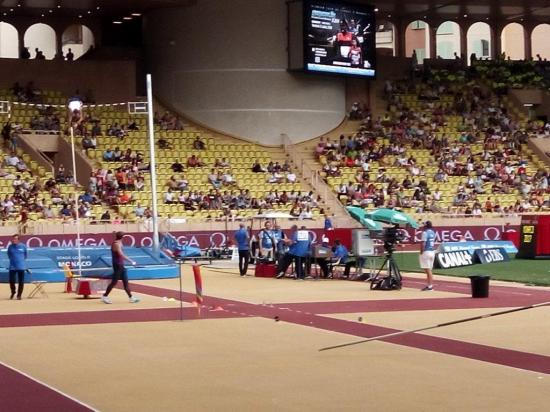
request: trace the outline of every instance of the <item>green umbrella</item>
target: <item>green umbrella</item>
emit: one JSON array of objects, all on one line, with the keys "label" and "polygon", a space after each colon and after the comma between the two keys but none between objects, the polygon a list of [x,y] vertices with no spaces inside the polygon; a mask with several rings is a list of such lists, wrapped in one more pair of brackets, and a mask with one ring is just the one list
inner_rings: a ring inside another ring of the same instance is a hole
[{"label": "green umbrella", "polygon": [[364,218],[368,218],[378,222],[382,222],[390,224],[408,225],[414,228],[418,228],[419,226],[417,222],[412,218],[406,214],[398,210],[382,208],[366,213]]},{"label": "green umbrella", "polygon": [[366,216],[366,212],[363,208],[355,206],[348,206],[346,208],[350,214],[354,219],[358,221],[366,228],[374,231],[378,231],[383,229],[382,225],[378,222]]}]

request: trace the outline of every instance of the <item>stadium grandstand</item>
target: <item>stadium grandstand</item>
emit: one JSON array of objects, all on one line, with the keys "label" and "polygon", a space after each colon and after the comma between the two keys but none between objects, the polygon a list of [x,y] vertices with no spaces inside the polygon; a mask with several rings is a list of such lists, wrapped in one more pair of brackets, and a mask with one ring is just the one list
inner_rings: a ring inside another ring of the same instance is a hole
[{"label": "stadium grandstand", "polygon": [[[396,410],[542,410],[549,393],[550,355],[546,346],[550,275],[540,262],[520,258],[550,258],[550,2],[543,0],[372,1],[368,0],[6,0],[0,2],[0,263],[0,327],[4,333],[0,355],[0,411],[145,410]],[[474,300],[476,281],[488,280],[491,275],[491,294]],[[373,338],[379,341],[339,351],[341,341]],[[110,287],[106,277],[117,279],[117,267],[124,269],[124,290]],[[375,218],[380,211],[407,217],[406,223]],[[396,269],[398,286],[375,284],[382,271],[390,281]],[[506,309],[534,314],[509,320]],[[13,254],[19,243],[26,246],[18,264]],[[284,278],[320,280],[289,285]],[[369,252],[361,253],[361,236],[368,238]],[[431,323],[438,333],[415,333]],[[120,306],[125,290],[134,306]],[[434,254],[427,265],[421,261],[426,249]],[[383,398],[373,387],[393,388]],[[469,329],[449,325],[476,320]],[[334,350],[331,355],[317,354],[319,348]],[[124,259],[134,266],[126,272]]]}]

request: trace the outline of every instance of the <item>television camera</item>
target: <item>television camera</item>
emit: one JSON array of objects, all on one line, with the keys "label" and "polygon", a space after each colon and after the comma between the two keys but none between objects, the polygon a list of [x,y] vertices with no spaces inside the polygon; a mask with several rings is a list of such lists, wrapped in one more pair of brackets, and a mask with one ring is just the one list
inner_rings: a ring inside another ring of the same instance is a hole
[{"label": "television camera", "polygon": [[[371,289],[380,289],[384,290],[401,289],[402,283],[402,279],[398,265],[393,256],[397,244],[405,239],[405,234],[400,229],[398,225],[394,225],[381,231],[371,232],[371,238],[382,240],[385,253],[383,263],[377,272],[371,280]],[[385,277],[379,276],[386,266],[387,264],[387,272]]]}]

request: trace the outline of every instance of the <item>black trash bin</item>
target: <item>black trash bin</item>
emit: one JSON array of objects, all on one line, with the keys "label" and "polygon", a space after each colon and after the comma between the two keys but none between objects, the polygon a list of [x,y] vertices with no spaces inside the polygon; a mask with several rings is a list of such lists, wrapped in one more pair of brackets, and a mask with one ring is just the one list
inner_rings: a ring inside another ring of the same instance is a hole
[{"label": "black trash bin", "polygon": [[471,283],[472,298],[489,298],[489,286],[490,276],[484,275],[476,275],[474,276],[469,276]]}]

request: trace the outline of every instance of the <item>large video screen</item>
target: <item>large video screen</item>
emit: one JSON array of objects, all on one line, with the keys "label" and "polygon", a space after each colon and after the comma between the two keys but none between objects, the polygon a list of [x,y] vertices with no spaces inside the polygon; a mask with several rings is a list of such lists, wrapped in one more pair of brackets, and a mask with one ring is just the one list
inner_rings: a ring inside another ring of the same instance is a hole
[{"label": "large video screen", "polygon": [[375,38],[376,28],[374,7],[367,5],[356,5],[336,1],[306,0],[304,4],[304,32],[305,38],[304,65],[306,71],[332,73],[369,77],[374,77],[376,73],[376,61]]}]

